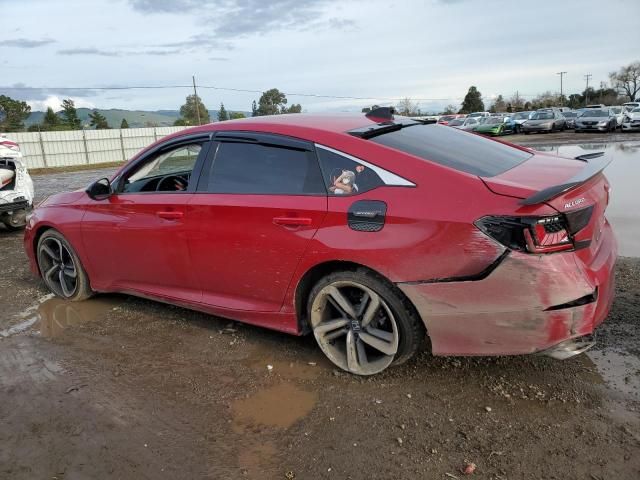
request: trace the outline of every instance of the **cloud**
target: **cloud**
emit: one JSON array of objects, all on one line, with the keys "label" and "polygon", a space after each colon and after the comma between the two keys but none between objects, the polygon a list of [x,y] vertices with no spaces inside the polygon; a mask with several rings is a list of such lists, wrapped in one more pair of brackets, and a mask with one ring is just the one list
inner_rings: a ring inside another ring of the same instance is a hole
[{"label": "cloud", "polygon": [[130,0],[130,3],[135,10],[146,13],[185,13],[202,7],[203,2],[199,0]]},{"label": "cloud", "polygon": [[135,56],[143,56],[147,55],[152,56],[159,56],[180,54],[184,52],[177,48],[168,49],[164,48],[143,50],[139,51],[115,50],[106,50],[91,47],[87,48],[75,48],[58,50],[57,54],[70,56],[79,55],[90,55],[108,57]]},{"label": "cloud", "polygon": [[74,102],[76,108],[87,108],[91,109],[95,108],[96,105],[82,98],[65,96],[66,97],[60,97],[51,95],[43,100],[28,100],[27,104],[31,107],[32,111],[46,111],[49,107],[56,111],[60,111],[62,108],[62,102],[63,98],[71,98]]},{"label": "cloud", "polygon": [[53,96],[58,96],[64,98],[90,97],[99,94],[96,90],[81,88],[46,88],[32,87],[28,86],[23,83],[17,83],[10,86],[4,86],[0,87],[0,91],[6,92],[12,98],[29,102],[32,101],[42,101]]},{"label": "cloud", "polygon": [[183,13],[188,14],[196,13],[201,20],[207,27],[209,33],[193,35],[185,40],[165,44],[166,47],[186,47],[190,48],[207,47],[229,48],[229,42],[235,39],[255,35],[260,35],[275,31],[286,30],[343,29],[355,27],[354,20],[333,18],[326,19],[323,11],[330,0],[215,0],[207,2],[196,0],[128,0],[134,10],[147,14]]},{"label": "cloud", "polygon": [[116,57],[121,55],[121,52],[104,50],[99,49],[91,47],[89,48],[75,48],[58,50],[57,54],[64,55],[70,55],[68,56],[77,55],[93,55],[111,57]]},{"label": "cloud", "polygon": [[44,38],[39,40],[31,39],[19,38],[15,38],[17,39],[0,40],[0,46],[12,47],[17,48],[24,48],[28,49],[35,48],[50,44],[55,43],[55,40],[48,38]]}]

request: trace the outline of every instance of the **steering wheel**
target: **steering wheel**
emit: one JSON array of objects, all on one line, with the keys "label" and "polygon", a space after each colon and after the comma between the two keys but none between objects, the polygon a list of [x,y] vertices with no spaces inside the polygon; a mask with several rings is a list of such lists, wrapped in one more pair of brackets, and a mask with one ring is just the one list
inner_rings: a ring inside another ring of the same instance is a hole
[{"label": "steering wheel", "polygon": [[[161,179],[158,183],[156,187],[156,191],[177,191],[186,190],[188,186],[188,181],[185,176],[177,175],[167,175]],[[182,184],[183,188],[181,189],[177,187],[178,184]],[[162,187],[166,185],[167,189]],[[168,183],[171,182],[171,184]]]}]

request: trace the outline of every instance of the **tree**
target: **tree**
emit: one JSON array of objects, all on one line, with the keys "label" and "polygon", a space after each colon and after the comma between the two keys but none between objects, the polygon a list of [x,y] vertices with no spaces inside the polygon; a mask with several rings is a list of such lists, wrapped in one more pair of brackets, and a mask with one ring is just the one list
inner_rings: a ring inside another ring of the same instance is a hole
[{"label": "tree", "polygon": [[396,107],[396,110],[399,115],[408,116],[416,116],[420,114],[419,109],[417,103],[414,103],[409,97],[405,97],[400,101]]},{"label": "tree", "polygon": [[443,113],[443,114],[447,115],[456,113],[457,108],[456,107],[455,105],[451,104],[449,104],[445,109]]},{"label": "tree", "polygon": [[30,116],[31,108],[25,101],[16,100],[4,95],[0,95],[0,111],[4,111],[0,123],[0,131],[13,132],[24,130],[24,121]]},{"label": "tree", "polygon": [[95,129],[108,129],[110,128],[106,119],[99,111],[95,110],[89,114],[90,124],[91,127],[95,127]]},{"label": "tree", "polygon": [[124,117],[120,125],[120,129],[128,129],[129,127],[129,125],[126,119]]},{"label": "tree", "polygon": [[245,114],[241,112],[231,112],[229,117],[231,118],[229,119],[237,119],[246,118]]},{"label": "tree", "polygon": [[218,121],[225,121],[230,119],[229,115],[225,108],[223,103],[221,102],[219,111],[218,112]]},{"label": "tree", "polygon": [[63,125],[69,129],[75,130],[79,130],[81,127],[81,122],[77,114],[77,112],[73,99],[64,99],[62,102],[62,109]]},{"label": "tree", "polygon": [[511,106],[513,111],[522,111],[524,108],[524,102],[523,100],[519,95],[517,91],[516,94],[511,97],[508,102]]},{"label": "tree", "polygon": [[504,112],[506,109],[506,103],[504,100],[502,95],[498,95],[490,110],[493,113],[497,113]]},{"label": "tree", "polygon": [[181,119],[177,120],[173,125],[184,125],[182,126],[194,125],[210,123],[210,116],[206,107],[199,97],[195,95],[187,95],[185,104],[180,109]]},{"label": "tree", "polygon": [[463,101],[462,106],[460,113],[470,113],[478,111],[484,111],[484,104],[482,101],[481,91],[480,93],[475,86],[471,86],[468,91]]},{"label": "tree", "polygon": [[56,113],[55,113],[51,107],[48,107],[42,121],[41,130],[46,131],[57,130],[60,126],[60,119]]},{"label": "tree", "polygon": [[609,76],[612,86],[620,93],[629,97],[629,101],[636,101],[636,97],[640,91],[640,61],[637,61],[623,67],[617,72],[611,72]]},{"label": "tree", "polygon": [[583,106],[584,104],[583,97],[579,94],[575,94],[575,93],[569,95],[567,105],[568,107],[573,109],[577,109]]},{"label": "tree", "polygon": [[286,95],[278,90],[277,87],[263,92],[256,106],[255,100],[252,107],[253,116],[260,116],[293,113],[299,113],[303,110],[300,104],[293,104],[287,108],[287,100]]}]

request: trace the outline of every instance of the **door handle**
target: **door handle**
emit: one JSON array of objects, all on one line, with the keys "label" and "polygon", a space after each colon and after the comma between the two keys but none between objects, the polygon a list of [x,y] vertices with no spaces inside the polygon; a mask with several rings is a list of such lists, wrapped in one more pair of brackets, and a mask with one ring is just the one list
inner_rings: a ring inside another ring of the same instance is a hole
[{"label": "door handle", "polygon": [[183,212],[177,211],[160,211],[155,214],[160,218],[168,220],[179,220],[183,218]]},{"label": "door handle", "polygon": [[294,226],[292,227],[301,226],[308,226],[312,224],[312,219],[305,217],[275,217],[273,220],[274,224],[284,226]]}]

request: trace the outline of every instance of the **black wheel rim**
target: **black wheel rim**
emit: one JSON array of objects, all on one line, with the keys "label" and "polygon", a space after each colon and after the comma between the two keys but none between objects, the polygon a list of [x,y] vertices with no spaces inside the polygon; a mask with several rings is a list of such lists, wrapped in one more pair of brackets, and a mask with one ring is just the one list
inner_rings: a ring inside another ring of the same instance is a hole
[{"label": "black wheel rim", "polygon": [[66,298],[72,297],[75,293],[77,289],[77,267],[70,251],[58,238],[50,237],[43,240],[40,246],[39,251],[40,268],[45,282],[52,292],[59,296]]}]

